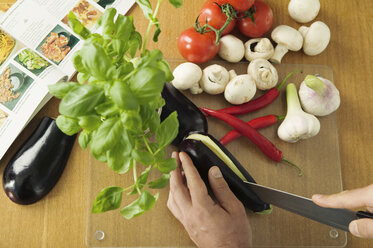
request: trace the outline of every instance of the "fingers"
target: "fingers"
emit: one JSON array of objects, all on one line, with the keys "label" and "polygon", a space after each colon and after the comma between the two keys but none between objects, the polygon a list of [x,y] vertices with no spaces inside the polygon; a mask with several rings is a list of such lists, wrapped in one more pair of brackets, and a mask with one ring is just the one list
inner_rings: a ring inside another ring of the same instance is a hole
[{"label": "fingers", "polygon": [[349,229],[352,235],[363,238],[373,238],[373,220],[371,219],[360,219],[358,220],[352,221],[349,226]]},{"label": "fingers", "polygon": [[207,189],[205,184],[201,178],[198,172],[189,156],[186,153],[182,152],[179,155],[180,161],[185,173],[185,175],[190,193],[191,198],[193,203],[205,203],[205,202],[210,200],[211,202],[211,198],[208,195]]},{"label": "fingers", "polygon": [[190,207],[191,205],[191,199],[190,195],[186,186],[183,182],[183,180],[180,169],[181,165],[180,164],[180,160],[177,152],[173,152],[172,157],[176,159],[178,163],[178,164],[177,168],[170,173],[170,193],[172,196],[172,200],[179,206],[180,206],[181,211]]},{"label": "fingers", "polygon": [[355,208],[364,207],[368,208],[373,206],[373,184],[366,187],[352,190],[344,191],[340,193],[329,195],[313,195],[312,200],[317,204],[323,207],[338,208]]},{"label": "fingers", "polygon": [[224,179],[220,170],[217,166],[214,166],[210,168],[209,173],[209,182],[215,196],[222,207],[229,213],[236,213],[241,210],[245,211],[244,210],[244,208],[242,204],[230,189],[227,183]]},{"label": "fingers", "polygon": [[183,220],[184,216],[179,207],[176,203],[170,190],[169,195],[169,197],[167,202],[167,206],[171,212],[175,217],[177,219],[181,222],[183,222]]}]

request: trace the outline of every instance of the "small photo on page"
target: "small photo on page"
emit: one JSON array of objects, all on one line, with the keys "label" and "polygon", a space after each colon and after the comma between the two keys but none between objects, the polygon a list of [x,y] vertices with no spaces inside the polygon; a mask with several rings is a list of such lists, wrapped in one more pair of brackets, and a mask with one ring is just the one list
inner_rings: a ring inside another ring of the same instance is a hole
[{"label": "small photo on page", "polygon": [[28,48],[23,50],[16,56],[14,60],[31,72],[35,75],[38,76],[48,67],[51,65],[51,64],[39,55],[39,54]]},{"label": "small photo on page", "polygon": [[116,0],[92,0],[98,3],[97,4],[101,6],[101,7],[105,9],[110,7],[115,1]]},{"label": "small photo on page", "polygon": [[8,114],[2,110],[0,108],[0,128],[2,126],[8,117]]},{"label": "small photo on page", "polygon": [[57,65],[62,61],[71,50],[79,41],[79,39],[58,24],[46,37],[39,45],[36,50],[42,54],[47,58]]},{"label": "small photo on page", "polygon": [[0,28],[0,66],[3,64],[16,52],[17,48],[16,46],[17,44],[16,40],[13,38],[8,34],[2,30]]},{"label": "small photo on page", "polygon": [[[100,11],[92,5],[87,1],[86,0],[82,0],[71,10],[84,26],[88,29],[92,29],[102,14],[102,12]],[[63,18],[62,22],[69,26],[68,20],[68,16],[67,15]]]},{"label": "small photo on page", "polygon": [[0,103],[7,107],[8,109],[13,110],[16,105],[26,91],[33,82],[34,80],[19,69],[15,65],[9,64],[3,71],[0,77]]}]

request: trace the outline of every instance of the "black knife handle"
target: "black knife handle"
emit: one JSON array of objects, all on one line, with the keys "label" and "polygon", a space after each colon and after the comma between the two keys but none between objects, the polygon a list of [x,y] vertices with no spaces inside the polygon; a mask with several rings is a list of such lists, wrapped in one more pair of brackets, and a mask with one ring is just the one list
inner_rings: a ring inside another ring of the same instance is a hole
[{"label": "black knife handle", "polygon": [[373,219],[373,213],[362,211],[358,211],[356,214],[357,218],[360,219],[365,218],[369,218]]}]

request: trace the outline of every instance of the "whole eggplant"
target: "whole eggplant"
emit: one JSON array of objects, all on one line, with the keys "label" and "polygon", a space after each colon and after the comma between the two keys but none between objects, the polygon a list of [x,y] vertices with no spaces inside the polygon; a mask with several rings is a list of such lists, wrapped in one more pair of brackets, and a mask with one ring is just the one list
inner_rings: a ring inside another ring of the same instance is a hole
[{"label": "whole eggplant", "polygon": [[172,112],[177,111],[178,115],[179,127],[179,131],[177,136],[171,144],[178,146],[183,139],[185,137],[191,132],[198,131],[203,132],[207,132],[208,127],[206,118],[202,112],[186,97],[170,83],[166,83],[162,92],[162,96],[165,100],[165,104],[162,109],[161,116],[161,120],[163,120],[169,116]]},{"label": "whole eggplant", "polygon": [[14,155],[4,171],[3,178],[3,187],[6,194],[13,202],[24,205],[34,203],[44,197],[56,184],[61,176],[66,164],[75,140],[76,135],[69,136],[61,132],[57,126],[55,120],[48,117],[44,117],[36,129],[28,139]]},{"label": "whole eggplant", "polygon": [[[179,144],[179,150],[187,153],[191,158],[201,177],[209,188],[208,173],[209,169],[213,166],[218,166],[232,191],[245,207],[255,212],[261,212],[266,210],[270,211],[271,208],[269,204],[264,202],[244,183],[242,179],[231,170],[226,163],[221,160],[213,151],[200,140],[190,139],[186,138]],[[256,183],[255,181],[251,176],[230,152],[217,140],[211,135],[203,133],[198,133],[207,136],[227,155],[246,179],[247,181]]]}]

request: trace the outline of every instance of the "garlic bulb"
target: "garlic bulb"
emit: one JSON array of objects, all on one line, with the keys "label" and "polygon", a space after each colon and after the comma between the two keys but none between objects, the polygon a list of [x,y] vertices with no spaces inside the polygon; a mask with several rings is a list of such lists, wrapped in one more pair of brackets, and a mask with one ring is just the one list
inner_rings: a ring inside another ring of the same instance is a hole
[{"label": "garlic bulb", "polygon": [[301,107],[298,97],[296,86],[293,84],[288,84],[286,89],[287,107],[287,112],[286,116],[284,120],[278,129],[278,134],[279,138],[287,142],[294,143],[301,139],[306,139],[317,135],[320,129],[320,123],[318,119],[314,116],[310,114],[304,112]]},{"label": "garlic bulb", "polygon": [[340,103],[340,95],[338,90],[335,86],[331,81],[321,77],[317,77],[309,74],[301,84],[299,91],[299,95],[302,106],[306,112],[318,116],[324,116],[329,114],[335,111],[339,107]]}]

